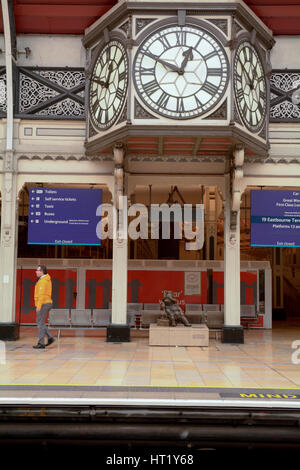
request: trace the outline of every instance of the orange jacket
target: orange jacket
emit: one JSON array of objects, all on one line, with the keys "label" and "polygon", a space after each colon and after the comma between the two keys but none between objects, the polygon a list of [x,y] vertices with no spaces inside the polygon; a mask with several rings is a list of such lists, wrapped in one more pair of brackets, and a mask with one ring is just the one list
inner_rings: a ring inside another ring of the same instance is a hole
[{"label": "orange jacket", "polygon": [[52,303],[52,286],[51,277],[47,274],[41,277],[40,277],[38,281],[35,286],[34,295],[35,306],[39,311],[41,308],[42,304],[47,303]]}]

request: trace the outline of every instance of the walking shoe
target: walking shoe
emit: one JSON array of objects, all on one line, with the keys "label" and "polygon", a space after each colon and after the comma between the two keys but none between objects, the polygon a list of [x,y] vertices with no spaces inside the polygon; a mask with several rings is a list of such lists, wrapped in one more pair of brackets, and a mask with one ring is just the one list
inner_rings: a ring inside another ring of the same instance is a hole
[{"label": "walking shoe", "polygon": [[45,347],[46,346],[39,343],[38,344],[33,346],[34,349],[44,349]]},{"label": "walking shoe", "polygon": [[52,344],[55,340],[53,337],[51,338],[49,338],[47,344],[45,345],[46,347]]}]

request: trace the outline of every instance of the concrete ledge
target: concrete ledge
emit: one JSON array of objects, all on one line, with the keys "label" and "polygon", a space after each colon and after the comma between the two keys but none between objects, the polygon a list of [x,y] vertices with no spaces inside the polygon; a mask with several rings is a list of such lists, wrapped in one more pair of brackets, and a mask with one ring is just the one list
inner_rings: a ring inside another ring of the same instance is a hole
[{"label": "concrete ledge", "polygon": [[222,343],[243,344],[244,344],[244,331],[243,326],[225,326],[225,324],[223,328]]},{"label": "concrete ledge", "polygon": [[19,339],[19,324],[17,323],[0,323],[0,340],[9,341],[15,341]]},{"label": "concrete ledge", "polygon": [[125,324],[112,324],[107,327],[107,342],[119,343],[126,342],[130,342],[130,329],[129,325]]},{"label": "concrete ledge", "polygon": [[152,346],[209,346],[209,330],[205,324],[193,324],[190,328],[182,325],[178,325],[175,327],[171,327],[159,326],[156,324],[151,324],[149,334],[149,345]]}]

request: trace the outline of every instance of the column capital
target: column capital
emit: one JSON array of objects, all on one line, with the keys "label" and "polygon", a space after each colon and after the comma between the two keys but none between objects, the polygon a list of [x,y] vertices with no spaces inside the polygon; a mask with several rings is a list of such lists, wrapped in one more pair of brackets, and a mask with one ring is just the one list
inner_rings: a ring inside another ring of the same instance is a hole
[{"label": "column capital", "polygon": [[13,173],[17,172],[16,171],[16,164],[14,156],[14,151],[12,150],[7,150],[4,152],[3,167],[4,172]]},{"label": "column capital", "polygon": [[245,152],[244,146],[241,144],[237,144],[233,151],[233,157],[231,165],[231,173],[230,171],[231,179],[231,229],[235,231],[236,223],[236,215],[240,209],[241,199],[242,195],[245,190],[247,185],[244,180],[244,173],[243,168]]},{"label": "column capital", "polygon": [[113,153],[115,166],[118,166],[122,167],[124,163],[125,152],[125,148],[124,143],[120,142],[116,142],[113,148]]}]

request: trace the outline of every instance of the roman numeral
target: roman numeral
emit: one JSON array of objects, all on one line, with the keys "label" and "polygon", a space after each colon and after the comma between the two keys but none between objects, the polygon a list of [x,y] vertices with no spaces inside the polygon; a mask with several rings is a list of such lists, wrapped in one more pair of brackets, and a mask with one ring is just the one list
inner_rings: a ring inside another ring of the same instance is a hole
[{"label": "roman numeral", "polygon": [[119,87],[116,92],[116,98],[119,98],[117,99],[122,100],[123,96],[123,93],[121,89]]},{"label": "roman numeral", "polygon": [[117,63],[117,67],[119,67],[121,64],[123,60],[123,56],[121,56]]},{"label": "roman numeral", "polygon": [[120,73],[119,77],[119,81],[121,81],[125,79],[126,78],[126,74],[124,70],[123,72]]},{"label": "roman numeral", "polygon": [[179,31],[181,32],[176,32],[176,45],[179,46],[186,45],[186,32],[184,31]]},{"label": "roman numeral", "polygon": [[203,56],[205,60],[206,61],[210,59],[216,55],[217,55],[217,52],[215,51],[211,51],[211,52],[204,56]]},{"label": "roman numeral", "polygon": [[261,115],[263,114],[263,106],[260,102],[258,105],[258,109]]},{"label": "roman numeral", "polygon": [[208,68],[207,71],[207,75],[209,76],[213,75],[214,76],[221,76],[222,74],[222,72],[221,68]]},{"label": "roman numeral", "polygon": [[194,47],[194,49],[198,49],[198,47],[201,42],[203,38],[201,36],[198,41]]},{"label": "roman numeral", "polygon": [[177,99],[176,112],[181,113],[185,111],[183,98],[181,97],[180,97],[178,98]]},{"label": "roman numeral", "polygon": [[108,120],[108,110],[106,109],[107,110],[103,110],[101,114],[101,122],[104,122],[102,121],[107,122]]},{"label": "roman numeral", "polygon": [[255,113],[251,113],[251,118],[250,120],[252,125],[256,125],[258,122],[258,121],[257,117],[256,112]]},{"label": "roman numeral", "polygon": [[237,92],[237,94],[238,100],[242,101],[244,98],[244,93],[243,89],[239,89]]},{"label": "roman numeral", "polygon": [[99,105],[98,101],[95,101],[92,106],[93,113],[96,114],[97,111],[99,107]]},{"label": "roman numeral", "polygon": [[202,87],[202,91],[203,90],[212,96],[213,96],[217,93],[218,89],[218,87],[206,81]]},{"label": "roman numeral", "polygon": [[160,97],[157,101],[158,106],[165,107],[166,107],[167,104],[169,99],[169,95],[168,95],[164,92],[163,92]]},{"label": "roman numeral", "polygon": [[171,46],[166,35],[159,37],[158,39],[161,43],[165,49],[169,49]]},{"label": "roman numeral", "polygon": [[109,53],[111,60],[114,60],[116,55],[117,49],[117,47],[115,46],[111,46],[109,49]]},{"label": "roman numeral", "polygon": [[156,80],[153,80],[144,85],[144,89],[147,94],[152,94],[159,90],[160,88]]},{"label": "roman numeral", "polygon": [[201,108],[202,108],[203,104],[199,99],[196,94],[195,96],[196,104],[198,109]]},{"label": "roman numeral", "polygon": [[236,75],[235,77],[237,82],[241,85],[242,83],[241,76],[240,75]]},{"label": "roman numeral", "polygon": [[140,70],[140,74],[143,76],[151,76],[149,75],[154,76],[155,74],[155,70],[154,66],[153,68],[145,68],[141,67]]},{"label": "roman numeral", "polygon": [[111,50],[107,49],[103,52],[103,56],[101,58],[101,62],[104,64],[108,61],[109,57],[110,51]]},{"label": "roman numeral", "polygon": [[265,91],[259,90],[260,94],[260,96],[264,101],[266,97]]},{"label": "roman numeral", "polygon": [[252,64],[253,53],[252,49],[248,48],[247,49],[249,56],[249,62],[251,62]]},{"label": "roman numeral", "polygon": [[247,57],[245,49],[242,49],[241,54],[241,60],[243,57],[243,65],[246,61],[247,63]]},{"label": "roman numeral", "polygon": [[97,97],[97,88],[91,91],[91,95],[90,95],[92,100]]}]

